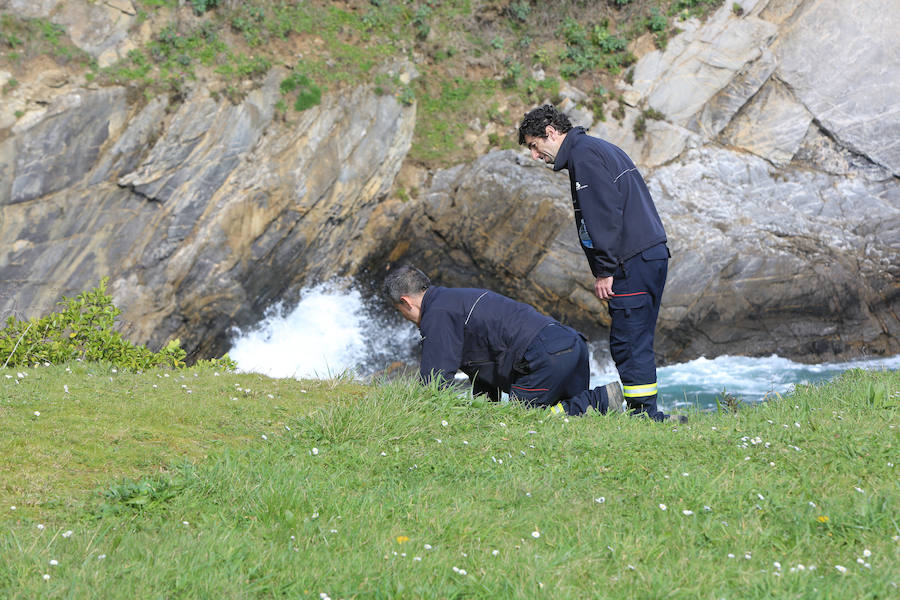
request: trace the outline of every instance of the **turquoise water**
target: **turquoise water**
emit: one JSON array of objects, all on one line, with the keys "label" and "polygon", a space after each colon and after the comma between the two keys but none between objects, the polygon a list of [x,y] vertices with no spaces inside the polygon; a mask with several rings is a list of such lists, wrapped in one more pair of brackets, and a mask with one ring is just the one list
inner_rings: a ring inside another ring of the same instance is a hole
[{"label": "turquoise water", "polygon": [[864,359],[845,362],[808,365],[773,355],[768,357],[721,356],[713,359],[700,358],[686,363],[668,366],[657,370],[662,404],[667,407],[687,405],[697,405],[703,408],[714,407],[716,396],[721,396],[726,392],[745,402],[759,401],[775,393],[784,394],[792,389],[794,385],[825,382],[852,368],[897,370],[900,366],[900,356],[878,359]]}]

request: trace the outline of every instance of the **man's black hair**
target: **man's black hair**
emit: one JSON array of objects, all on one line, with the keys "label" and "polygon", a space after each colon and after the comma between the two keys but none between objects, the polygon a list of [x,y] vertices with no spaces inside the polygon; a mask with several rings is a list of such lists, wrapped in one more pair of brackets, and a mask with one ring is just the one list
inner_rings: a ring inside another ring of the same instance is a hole
[{"label": "man's black hair", "polygon": [[412,266],[404,265],[394,270],[385,278],[383,286],[384,292],[390,301],[395,305],[400,303],[401,296],[412,296],[424,292],[430,285],[430,279],[420,270]]},{"label": "man's black hair", "polygon": [[559,111],[552,105],[547,104],[532,110],[525,115],[519,128],[519,145],[525,145],[525,136],[540,138],[547,138],[546,127],[551,125],[560,133],[566,133],[572,129],[572,125],[568,117],[563,113]]}]

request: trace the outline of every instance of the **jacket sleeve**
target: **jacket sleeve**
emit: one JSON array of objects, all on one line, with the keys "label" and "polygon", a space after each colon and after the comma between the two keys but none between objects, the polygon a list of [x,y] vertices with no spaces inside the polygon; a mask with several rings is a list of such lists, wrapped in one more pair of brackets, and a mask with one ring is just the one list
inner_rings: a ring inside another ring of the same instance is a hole
[{"label": "jacket sleeve", "polygon": [[428,383],[434,378],[438,378],[442,388],[450,385],[462,361],[463,337],[463,325],[458,316],[445,311],[429,311],[428,315],[424,316],[420,325],[420,332],[422,336],[422,354],[420,364],[420,376],[423,382]]},{"label": "jacket sleeve", "polygon": [[609,170],[599,154],[591,152],[574,160],[574,168],[578,178],[579,188],[576,192],[584,224],[594,249],[584,248],[595,277],[613,276],[618,264],[614,249],[620,247],[619,240],[624,226],[624,198],[619,191]]}]

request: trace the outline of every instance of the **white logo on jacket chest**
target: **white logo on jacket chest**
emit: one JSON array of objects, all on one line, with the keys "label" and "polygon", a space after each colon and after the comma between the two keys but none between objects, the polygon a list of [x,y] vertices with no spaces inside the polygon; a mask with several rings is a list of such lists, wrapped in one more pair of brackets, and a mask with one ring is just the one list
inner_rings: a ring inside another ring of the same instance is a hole
[{"label": "white logo on jacket chest", "polygon": [[588,188],[588,185],[583,185],[576,181],[575,184],[575,189],[576,191],[580,191]]}]

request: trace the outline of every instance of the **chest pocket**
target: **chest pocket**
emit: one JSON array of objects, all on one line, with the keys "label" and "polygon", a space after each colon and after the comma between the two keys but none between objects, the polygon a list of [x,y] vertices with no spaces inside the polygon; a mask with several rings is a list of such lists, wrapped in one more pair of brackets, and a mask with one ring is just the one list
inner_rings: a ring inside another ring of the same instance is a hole
[{"label": "chest pocket", "polygon": [[666,244],[662,243],[645,250],[641,253],[641,257],[646,261],[655,260],[661,260],[670,258],[671,254]]}]

